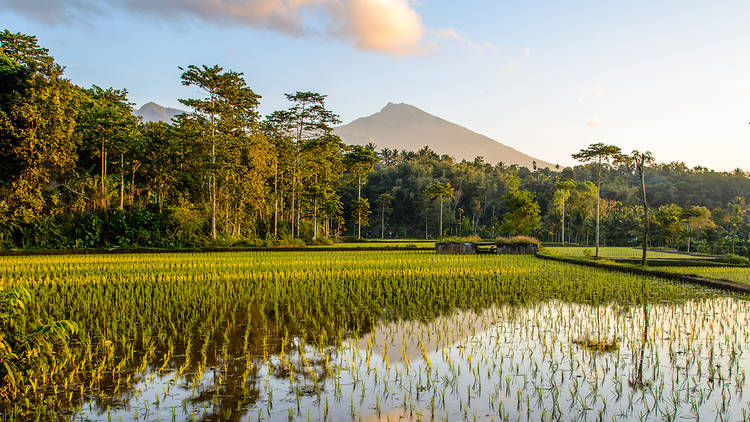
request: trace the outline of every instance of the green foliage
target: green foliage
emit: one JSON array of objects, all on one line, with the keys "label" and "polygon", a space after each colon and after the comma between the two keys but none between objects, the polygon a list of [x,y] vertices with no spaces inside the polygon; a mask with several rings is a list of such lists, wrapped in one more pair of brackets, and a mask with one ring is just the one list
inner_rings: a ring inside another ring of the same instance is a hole
[{"label": "green foliage", "polygon": [[508,211],[504,216],[501,231],[511,235],[518,235],[527,236],[533,233],[539,226],[541,221],[539,204],[535,201],[535,195],[529,191],[521,190],[509,192],[505,198],[505,205]]}]

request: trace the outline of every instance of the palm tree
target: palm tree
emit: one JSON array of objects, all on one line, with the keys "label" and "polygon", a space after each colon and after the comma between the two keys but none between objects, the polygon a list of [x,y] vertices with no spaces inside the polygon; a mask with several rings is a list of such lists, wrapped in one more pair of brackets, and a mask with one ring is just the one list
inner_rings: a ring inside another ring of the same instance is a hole
[{"label": "palm tree", "polygon": [[442,236],[443,230],[443,203],[444,199],[452,199],[454,195],[454,189],[449,182],[441,183],[443,182],[437,182],[427,188],[426,192],[431,198],[440,197],[440,208],[439,231],[439,236]]}]

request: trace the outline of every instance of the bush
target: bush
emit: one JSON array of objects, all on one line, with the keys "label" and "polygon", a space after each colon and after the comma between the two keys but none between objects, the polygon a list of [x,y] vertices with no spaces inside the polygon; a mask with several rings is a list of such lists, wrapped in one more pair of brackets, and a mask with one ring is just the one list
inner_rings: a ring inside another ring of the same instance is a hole
[{"label": "bush", "polygon": [[305,247],[306,244],[303,239],[286,237],[284,238],[280,238],[273,242],[273,246],[280,247]]},{"label": "bush", "polygon": [[331,239],[326,237],[318,237],[315,241],[311,240],[306,244],[311,245],[315,245],[324,246],[333,245],[334,243],[335,242]]},{"label": "bush", "polygon": [[445,237],[441,239],[438,243],[478,243],[483,241],[479,236],[468,236],[462,237],[455,236],[451,237]]},{"label": "bush", "polygon": [[537,247],[541,246],[539,240],[533,237],[525,236],[515,236],[511,238],[505,237],[497,237],[496,240],[498,245],[536,245]]},{"label": "bush", "polygon": [[174,207],[166,210],[164,215],[162,227],[165,234],[164,242],[166,246],[201,246],[206,244],[207,240],[206,234],[208,227],[208,220],[197,211],[193,209],[185,207]]},{"label": "bush", "polygon": [[742,256],[730,254],[726,254],[717,260],[725,263],[737,265],[750,265],[750,259]]}]

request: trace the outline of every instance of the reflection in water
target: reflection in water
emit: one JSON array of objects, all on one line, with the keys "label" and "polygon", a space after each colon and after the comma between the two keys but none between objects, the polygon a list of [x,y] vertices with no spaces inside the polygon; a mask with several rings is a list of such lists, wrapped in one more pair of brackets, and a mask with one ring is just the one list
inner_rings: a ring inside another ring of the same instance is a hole
[{"label": "reflection in water", "polygon": [[[662,420],[722,418],[732,420],[746,418],[749,395],[744,391],[750,359],[745,353],[750,332],[745,324],[750,310],[748,302],[731,296],[629,308],[616,305],[591,306],[552,300],[523,306],[496,306],[480,310],[456,310],[428,321],[404,320],[363,323],[356,335],[347,336],[352,327],[328,327],[322,330],[319,321],[299,321],[291,326],[280,309],[272,318],[228,315],[218,319],[216,335],[193,339],[191,344],[173,345],[173,349],[142,351],[132,365],[106,381],[107,398],[95,398],[75,412],[75,419],[208,420],[398,420],[551,419]],[[606,352],[580,346],[581,340],[593,338],[619,343],[619,347]],[[265,321],[260,326],[250,321]]]}]

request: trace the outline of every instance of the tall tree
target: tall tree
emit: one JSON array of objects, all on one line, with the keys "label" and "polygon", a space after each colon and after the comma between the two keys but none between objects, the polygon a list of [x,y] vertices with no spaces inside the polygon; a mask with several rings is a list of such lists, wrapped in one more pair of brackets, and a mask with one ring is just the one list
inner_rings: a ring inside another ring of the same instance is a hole
[{"label": "tall tree", "polygon": [[389,193],[384,193],[379,195],[377,199],[377,203],[380,209],[381,215],[381,239],[384,239],[385,225],[385,217],[386,211],[393,200],[393,196]]},{"label": "tall tree", "polygon": [[426,193],[432,198],[438,197],[440,206],[439,221],[439,236],[443,236],[443,203],[445,199],[453,199],[455,191],[449,182],[437,182],[427,188]]},{"label": "tall tree", "polygon": [[327,96],[318,93],[297,91],[293,94],[286,94],[286,98],[293,104],[288,110],[276,111],[269,116],[268,120],[274,122],[278,128],[284,132],[294,140],[293,149],[293,160],[291,172],[291,184],[290,225],[292,238],[298,233],[299,229],[298,225],[300,220],[298,195],[301,165],[304,142],[308,140],[332,134],[333,126],[341,122],[337,114],[325,108],[325,100]]},{"label": "tall tree", "polygon": [[215,65],[211,67],[204,65],[200,67],[195,65],[190,65],[186,68],[178,68],[183,71],[181,76],[182,84],[186,86],[196,86],[205,92],[207,96],[203,98],[179,99],[181,103],[193,109],[193,113],[196,118],[206,121],[210,146],[209,187],[211,208],[210,227],[211,239],[217,239],[216,222],[217,196],[217,142],[220,136],[228,137],[235,136],[248,129],[248,125],[252,123],[257,117],[256,110],[260,96],[256,94],[247,86],[242,73],[231,71],[224,71],[222,67]]},{"label": "tall tree", "polygon": [[634,167],[637,172],[638,177],[640,181],[642,197],[642,205],[644,214],[643,221],[642,252],[641,265],[646,267],[647,261],[647,253],[649,233],[649,217],[648,204],[646,192],[645,175],[645,168],[654,163],[654,158],[650,151],[642,152],[635,150],[629,155],[618,154],[615,158],[615,161],[625,164],[629,167]]},{"label": "tall tree", "polygon": [[559,198],[561,207],[561,243],[564,247],[565,243],[565,225],[566,203],[571,194],[571,190],[575,188],[575,183],[571,180],[563,180],[556,183],[557,190],[556,193],[556,198]]},{"label": "tall tree", "polygon": [[610,159],[618,155],[622,151],[619,147],[612,145],[606,145],[602,143],[595,143],[584,149],[582,149],[577,153],[572,155],[573,158],[582,162],[597,162],[597,197],[596,220],[596,249],[595,256],[599,258],[600,234],[600,213],[601,191],[601,172],[603,163],[608,163]]},{"label": "tall tree", "polygon": [[344,162],[348,171],[357,184],[357,199],[355,205],[355,210],[357,217],[358,226],[357,231],[357,238],[361,240],[361,228],[363,224],[363,220],[369,213],[369,202],[362,198],[361,190],[363,183],[366,179],[368,173],[372,170],[377,159],[371,146],[353,145],[344,158]]},{"label": "tall tree", "polygon": [[746,211],[746,200],[742,197],[738,196],[728,203],[729,219],[731,227],[731,253],[735,255],[735,246],[741,222],[742,223],[744,215]]},{"label": "tall tree", "polygon": [[138,130],[138,119],[133,114],[133,103],[129,102],[126,89],[102,88],[95,85],[87,91],[88,98],[80,119],[80,129],[86,142],[90,145],[90,149],[97,149],[100,159],[100,182],[101,206],[106,208],[108,204],[108,195],[106,184],[108,161],[109,154],[113,152],[120,166],[119,208],[122,209],[124,204],[124,157],[126,152],[136,149],[139,141]]}]

